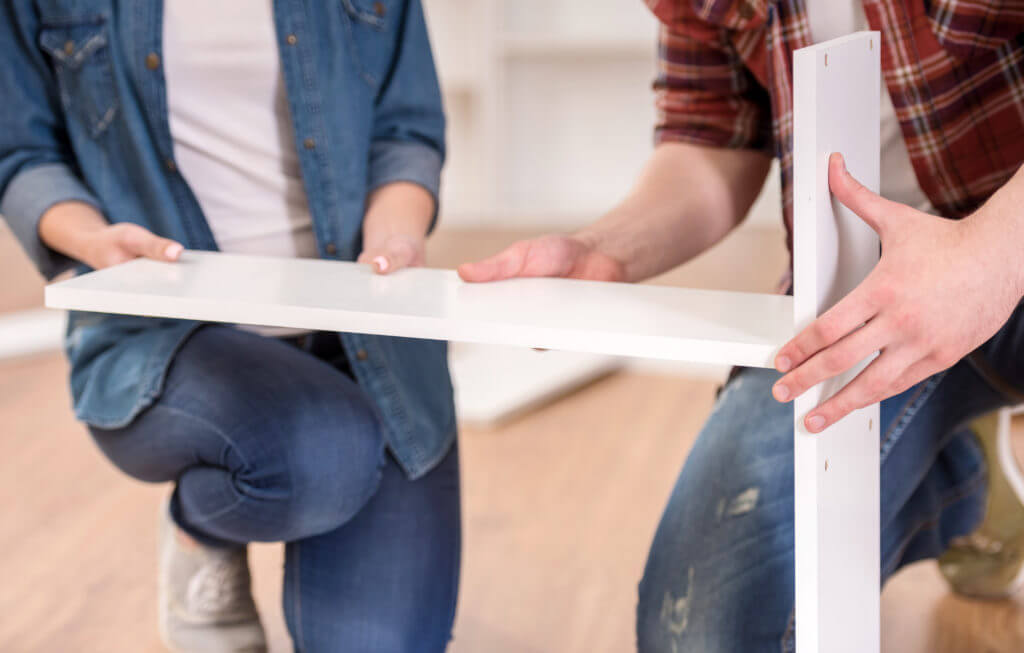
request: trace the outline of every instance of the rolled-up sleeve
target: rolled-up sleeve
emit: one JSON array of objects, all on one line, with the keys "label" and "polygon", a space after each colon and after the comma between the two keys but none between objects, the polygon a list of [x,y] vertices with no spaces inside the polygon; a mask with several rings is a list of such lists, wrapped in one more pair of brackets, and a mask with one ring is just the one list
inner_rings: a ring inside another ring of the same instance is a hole
[{"label": "rolled-up sleeve", "polygon": [[369,187],[371,191],[385,184],[397,181],[406,181],[418,184],[430,192],[437,199],[439,193],[441,172],[443,161],[441,153],[435,148],[415,142],[391,141],[374,142],[371,147],[371,161]]},{"label": "rolled-up sleeve", "polygon": [[51,279],[76,263],[46,246],[38,236],[38,224],[43,214],[55,204],[66,201],[80,201],[99,207],[99,202],[75,173],[76,167],[67,143],[58,93],[50,70],[35,42],[39,22],[32,0],[9,0],[0,5],[0,104],[0,211],[23,248],[44,276]]},{"label": "rolled-up sleeve", "polygon": [[76,262],[46,246],[38,236],[38,224],[43,214],[55,204],[68,201],[79,201],[99,207],[98,202],[66,165],[56,163],[36,165],[22,170],[8,183],[0,201],[0,215],[7,216],[6,220],[16,238],[42,274],[49,279],[74,266]]},{"label": "rolled-up sleeve", "polygon": [[710,23],[696,15],[688,2],[663,2],[672,8],[657,11],[660,21],[658,75],[654,84],[657,115],[655,142],[684,142],[706,146],[761,150],[770,153],[772,149],[770,96],[747,68],[731,41],[731,32],[727,29]]},{"label": "rolled-up sleeve", "polygon": [[419,0],[407,0],[400,23],[397,48],[389,73],[382,83],[375,106],[373,136],[370,154],[368,183],[370,191],[390,182],[407,181],[420,185],[433,195],[438,208],[441,172],[445,155],[445,119],[440,90],[422,7]]}]

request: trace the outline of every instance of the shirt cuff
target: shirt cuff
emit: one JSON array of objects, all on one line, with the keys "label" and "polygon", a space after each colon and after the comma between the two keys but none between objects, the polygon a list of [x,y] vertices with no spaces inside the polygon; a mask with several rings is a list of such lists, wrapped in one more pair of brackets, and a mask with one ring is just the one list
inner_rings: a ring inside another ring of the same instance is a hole
[{"label": "shirt cuff", "polygon": [[94,196],[66,165],[59,163],[37,165],[19,172],[10,182],[0,200],[0,215],[4,216],[13,233],[43,276],[50,279],[77,265],[76,261],[50,248],[43,243],[38,233],[38,225],[44,213],[57,203],[75,201],[86,203],[100,210],[99,202]]},{"label": "shirt cuff", "polygon": [[421,143],[402,141],[381,141],[371,145],[368,188],[367,194],[388,183],[403,181],[417,184],[427,190],[434,199],[435,209],[430,228],[432,230],[436,222],[439,206],[440,175],[443,164],[443,158],[437,150]]}]

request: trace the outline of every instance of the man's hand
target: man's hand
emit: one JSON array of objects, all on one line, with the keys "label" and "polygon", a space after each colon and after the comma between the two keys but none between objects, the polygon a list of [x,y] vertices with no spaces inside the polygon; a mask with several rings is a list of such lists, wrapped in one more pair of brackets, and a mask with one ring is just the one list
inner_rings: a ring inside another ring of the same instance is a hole
[{"label": "man's hand", "polygon": [[472,282],[494,281],[508,278],[549,276],[608,281],[637,282],[659,274],[691,259],[718,242],[742,220],[763,184],[771,159],[762,152],[705,147],[683,143],[666,142],[657,146],[627,197],[595,222],[570,235],[555,234],[515,243],[500,253],[485,260],[460,266],[458,272],[464,280]]},{"label": "man's hand", "polygon": [[1010,246],[1012,241],[990,213],[999,210],[991,201],[973,215],[961,221],[942,219],[885,199],[865,188],[847,172],[841,155],[833,154],[829,162],[829,182],[832,193],[879,234],[883,253],[877,266],[860,285],[780,349],[775,361],[777,370],[787,373],[775,385],[772,392],[778,401],[789,401],[820,382],[844,372],[877,351],[881,354],[841,390],[805,416],[805,425],[810,432],[820,432],[854,410],[898,394],[918,382],[950,366],[991,337],[1004,324],[1022,295],[1019,255]]},{"label": "man's hand", "polygon": [[458,267],[458,274],[467,282],[487,282],[519,277],[560,277],[606,281],[624,281],[623,265],[611,257],[600,252],[585,237],[566,235],[547,235],[535,239],[516,242],[498,254],[478,262],[464,264]]}]

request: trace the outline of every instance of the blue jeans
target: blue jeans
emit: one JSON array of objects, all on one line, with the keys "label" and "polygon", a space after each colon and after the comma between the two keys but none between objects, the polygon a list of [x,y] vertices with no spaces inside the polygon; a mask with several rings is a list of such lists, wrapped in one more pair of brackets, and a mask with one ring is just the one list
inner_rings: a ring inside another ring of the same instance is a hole
[{"label": "blue jeans", "polygon": [[427,475],[411,482],[384,446],[381,424],[369,399],[351,376],[337,335],[320,333],[292,341],[276,340],[221,326],[206,326],[195,333],[175,356],[161,398],[129,426],[114,430],[91,429],[94,439],[108,458],[127,474],[147,482],[176,481],[170,512],[181,529],[212,546],[261,541],[286,541],[283,600],[286,620],[297,651],[443,652],[450,638],[456,602],[460,555],[459,468],[456,447]]},{"label": "blue jeans", "polygon": [[[770,388],[780,375],[771,369],[744,369],[727,382],[683,467],[654,538],[639,591],[637,618],[638,649],[642,653],[777,653],[794,651],[794,591],[793,414],[791,404],[780,404],[771,397]],[[1021,402],[1024,385],[1024,322],[1020,305],[1008,322],[991,340],[956,365],[881,403],[881,543],[882,583],[904,564],[941,555],[953,537],[971,532],[984,515],[988,473],[980,446],[966,425],[972,419],[1003,406]]]}]

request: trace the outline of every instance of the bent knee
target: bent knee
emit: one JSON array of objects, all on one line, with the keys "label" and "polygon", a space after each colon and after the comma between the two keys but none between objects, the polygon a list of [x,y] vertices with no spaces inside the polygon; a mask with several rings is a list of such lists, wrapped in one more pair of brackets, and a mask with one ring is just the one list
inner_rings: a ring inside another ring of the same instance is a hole
[{"label": "bent knee", "polygon": [[130,427],[106,429],[86,424],[87,428],[97,446],[106,458],[120,471],[133,479],[148,483],[162,483],[175,480],[181,472],[181,467],[175,465],[169,456],[154,455],[156,447],[146,446],[133,433]]},{"label": "bent knee", "polygon": [[381,430],[375,421],[362,419],[353,421],[295,425],[299,432],[287,438],[282,447],[275,447],[274,459],[237,477],[240,491],[248,497],[264,500],[268,521],[279,524],[278,532],[267,539],[294,540],[331,531],[352,519],[376,491],[380,481],[384,461],[385,447]]},{"label": "bent knee", "polygon": [[383,445],[375,447],[367,446],[355,450],[347,446],[343,456],[331,455],[315,460],[308,460],[295,474],[292,483],[294,489],[289,507],[289,528],[295,535],[290,539],[305,537],[330,531],[344,524],[354,517],[376,492],[381,478],[383,462]]}]

